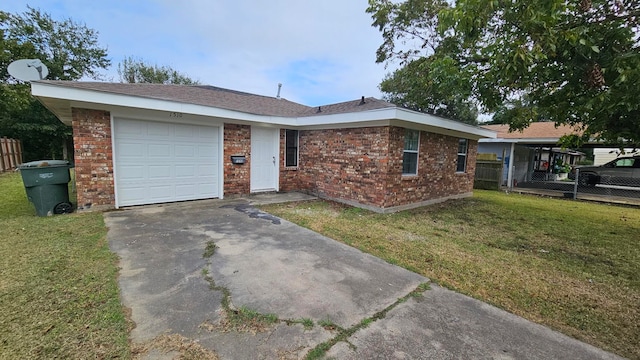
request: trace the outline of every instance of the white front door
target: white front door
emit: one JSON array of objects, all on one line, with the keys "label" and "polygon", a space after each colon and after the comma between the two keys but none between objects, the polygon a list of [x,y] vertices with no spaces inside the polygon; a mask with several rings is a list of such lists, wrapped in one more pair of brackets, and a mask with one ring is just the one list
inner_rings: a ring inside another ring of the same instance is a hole
[{"label": "white front door", "polygon": [[279,129],[265,128],[251,126],[251,161],[250,172],[251,192],[274,191],[278,191],[278,169]]}]

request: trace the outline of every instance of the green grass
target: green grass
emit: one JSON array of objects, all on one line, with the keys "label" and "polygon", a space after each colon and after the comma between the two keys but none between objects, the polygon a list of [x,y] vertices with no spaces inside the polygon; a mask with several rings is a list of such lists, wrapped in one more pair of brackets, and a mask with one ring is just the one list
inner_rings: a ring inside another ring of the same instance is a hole
[{"label": "green grass", "polygon": [[0,174],[0,187],[3,201],[0,205],[0,359],[37,358],[129,358],[128,325],[119,297],[117,282],[117,258],[109,251],[106,240],[106,228],[101,214],[95,213],[60,215],[51,217],[36,217],[34,208],[27,200],[20,176],[16,173]]},{"label": "green grass", "polygon": [[630,358],[640,358],[640,209],[487,191],[476,191],[474,197],[392,214],[378,214],[330,202],[320,201],[263,206],[262,209],[428,277],[442,285],[485,301],[594,345]]}]

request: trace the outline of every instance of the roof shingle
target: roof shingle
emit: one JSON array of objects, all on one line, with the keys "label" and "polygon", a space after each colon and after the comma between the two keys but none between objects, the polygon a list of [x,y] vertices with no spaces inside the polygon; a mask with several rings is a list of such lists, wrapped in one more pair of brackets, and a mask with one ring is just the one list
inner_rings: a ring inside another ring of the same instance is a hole
[{"label": "roof shingle", "polygon": [[357,100],[320,106],[320,113],[317,107],[311,107],[290,101],[283,98],[270,97],[206,85],[143,84],[135,83],[84,82],[70,81],[40,81],[44,83],[78,89],[138,97],[155,99],[207,106],[259,115],[290,117],[322,115],[345,113],[395,107],[395,105],[375,98],[366,98],[365,103],[361,105],[361,100]]},{"label": "roof shingle", "polygon": [[554,139],[559,138],[565,135],[574,134],[581,135],[582,131],[579,127],[575,127],[564,125],[556,126],[554,122],[534,122],[522,131],[509,132],[509,124],[489,125],[480,126],[483,128],[497,132],[497,138],[512,139],[541,139],[545,138],[549,139],[553,138]]}]

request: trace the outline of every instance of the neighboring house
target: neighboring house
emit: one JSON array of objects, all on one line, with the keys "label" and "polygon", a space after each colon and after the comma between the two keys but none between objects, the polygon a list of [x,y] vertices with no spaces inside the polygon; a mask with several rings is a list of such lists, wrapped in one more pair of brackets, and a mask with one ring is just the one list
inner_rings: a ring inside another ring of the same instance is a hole
[{"label": "neighboring house", "polygon": [[496,137],[493,131],[404,109],[380,100],[369,98],[318,107],[309,107],[276,97],[261,96],[209,86],[47,81],[32,82],[32,93],[64,123],[73,126],[78,209],[106,209],[127,206],[210,198],[267,191],[299,191],[381,212],[394,211],[472,195],[478,139]]},{"label": "neighboring house", "polygon": [[496,154],[498,159],[503,161],[503,167],[502,184],[509,187],[517,186],[517,184],[533,180],[547,180],[554,170],[552,165],[560,163],[572,165],[576,163],[584,157],[583,153],[569,149],[563,149],[558,146],[559,139],[564,135],[575,134],[581,134],[581,130],[568,126],[557,126],[552,122],[534,122],[522,131],[509,132],[509,125],[485,125],[481,127],[497,132],[497,137],[492,139],[479,139],[478,153],[491,153]]},{"label": "neighboring house", "polygon": [[640,149],[624,148],[624,155],[619,148],[598,148],[594,150],[594,161],[593,165],[597,165],[596,166],[604,164],[617,158],[620,156],[625,156],[636,155],[640,154]]}]

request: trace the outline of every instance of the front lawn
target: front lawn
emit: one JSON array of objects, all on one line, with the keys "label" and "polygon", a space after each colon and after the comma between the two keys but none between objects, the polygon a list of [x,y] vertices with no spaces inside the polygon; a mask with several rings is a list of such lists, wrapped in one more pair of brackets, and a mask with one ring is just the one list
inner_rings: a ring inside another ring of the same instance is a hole
[{"label": "front lawn", "polygon": [[106,240],[106,230],[101,213],[72,214],[49,217],[36,217],[34,208],[27,201],[19,173],[0,174],[0,188],[2,192],[2,201],[0,205],[0,359],[79,359],[130,358],[126,320],[120,301],[116,278],[117,274],[116,257],[109,251]]},{"label": "front lawn", "polygon": [[487,191],[476,191],[474,197],[392,214],[379,214],[331,202],[316,201],[263,206],[264,210],[428,277],[442,285],[485,301],[536,322],[543,324],[586,342],[629,358],[640,358],[640,209]]}]

